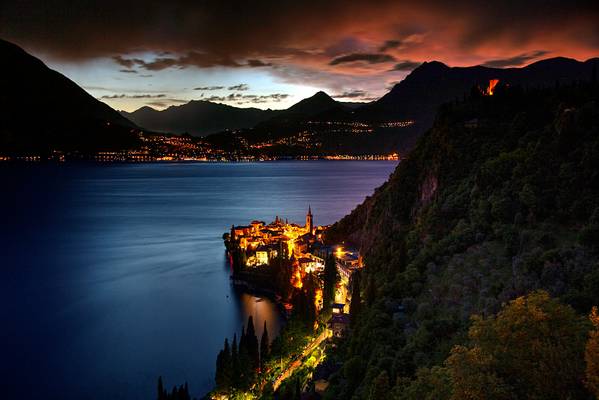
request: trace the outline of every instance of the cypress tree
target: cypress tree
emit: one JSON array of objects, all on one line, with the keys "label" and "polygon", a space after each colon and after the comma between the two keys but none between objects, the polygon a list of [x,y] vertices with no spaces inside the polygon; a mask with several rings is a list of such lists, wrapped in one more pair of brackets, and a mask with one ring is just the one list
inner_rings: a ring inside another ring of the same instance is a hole
[{"label": "cypress tree", "polygon": [[241,382],[241,368],[237,344],[237,338],[235,333],[233,340],[231,348],[231,352],[232,374],[232,386],[239,389]]},{"label": "cypress tree", "polygon": [[266,324],[266,321],[264,321],[264,325],[263,332],[261,337],[260,346],[260,367],[262,371],[264,371],[265,365],[265,363],[269,355],[269,337]]},{"label": "cypress tree", "polygon": [[232,382],[232,358],[228,340],[226,337],[225,339],[223,351],[222,372],[223,384],[225,389],[230,389]]},{"label": "cypress tree", "polygon": [[335,300],[335,296],[336,286],[338,279],[338,274],[335,259],[333,254],[329,254],[326,259],[323,274],[323,280],[324,284],[323,291],[323,308],[328,309]]},{"label": "cypress tree", "polygon": [[315,301],[317,284],[316,280],[313,274],[311,273],[306,277],[305,281],[306,293],[305,291],[306,304],[306,308],[305,321],[307,329],[311,332],[314,328],[314,322],[315,324],[317,314]]},{"label": "cypress tree", "polygon": [[368,282],[366,288],[365,299],[368,306],[371,306],[374,302],[376,298],[376,289],[373,276],[369,274],[368,278]]},{"label": "cypress tree", "polygon": [[224,346],[223,350],[220,351],[217,357],[216,366],[216,373],[215,380],[217,388],[223,390],[230,388],[232,381],[231,373],[232,367],[231,353],[229,348],[228,339],[225,339]]},{"label": "cypress tree", "polygon": [[357,270],[353,275],[352,292],[352,296],[350,304],[350,325],[354,327],[356,322],[359,314],[361,310],[361,305],[360,282],[360,274]]},{"label": "cypress tree", "polygon": [[158,379],[157,392],[157,399],[160,400],[165,400],[166,398],[166,393],[163,385],[163,381],[161,376],[160,375]]},{"label": "cypress tree", "polygon": [[250,315],[248,318],[248,325],[246,333],[246,344],[248,352],[251,362],[251,366],[255,371],[259,366],[259,345],[257,335],[256,335],[253,321],[253,317]]},{"label": "cypress tree", "polygon": [[215,381],[216,387],[219,389],[224,389],[223,370],[224,372],[223,357],[223,350],[221,350],[218,354],[216,360]]}]

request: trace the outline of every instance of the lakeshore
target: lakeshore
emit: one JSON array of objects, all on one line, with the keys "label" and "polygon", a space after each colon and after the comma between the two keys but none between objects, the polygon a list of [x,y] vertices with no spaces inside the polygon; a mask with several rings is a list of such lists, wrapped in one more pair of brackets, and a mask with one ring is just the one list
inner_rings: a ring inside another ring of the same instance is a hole
[{"label": "lakeshore", "polygon": [[[252,317],[242,329],[238,343],[236,332],[230,341],[226,338],[216,360],[216,387],[208,396],[213,399],[259,397],[265,393],[287,393],[296,386],[301,390],[311,385],[311,390],[315,391],[315,382],[310,382],[316,370],[324,359],[328,348],[349,332],[354,311],[350,306],[353,290],[359,288],[359,276],[363,263],[358,251],[341,244],[326,243],[327,225],[316,225],[312,207],[308,206],[304,224],[300,225],[277,216],[268,224],[260,220],[253,220],[247,225],[231,226],[230,231],[222,234],[231,270],[231,280],[234,285],[254,293],[259,292],[268,294],[284,312],[286,323],[272,344],[269,340],[269,335],[265,327],[259,342]],[[327,380],[319,379],[320,388],[325,384]]]}]

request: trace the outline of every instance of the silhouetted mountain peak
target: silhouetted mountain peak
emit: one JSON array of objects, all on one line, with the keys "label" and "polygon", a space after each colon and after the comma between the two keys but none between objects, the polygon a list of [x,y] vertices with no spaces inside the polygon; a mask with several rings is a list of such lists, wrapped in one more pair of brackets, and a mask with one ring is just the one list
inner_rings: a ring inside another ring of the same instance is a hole
[{"label": "silhouetted mountain peak", "polygon": [[308,115],[314,115],[325,111],[332,108],[341,105],[327,94],[322,91],[320,91],[308,98],[302,100],[287,109],[285,113]]}]

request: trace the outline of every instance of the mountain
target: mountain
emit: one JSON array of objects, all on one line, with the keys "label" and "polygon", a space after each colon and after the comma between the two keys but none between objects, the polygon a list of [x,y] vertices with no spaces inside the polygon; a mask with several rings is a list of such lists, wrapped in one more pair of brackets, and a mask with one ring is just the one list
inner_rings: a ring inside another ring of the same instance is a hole
[{"label": "mountain", "polygon": [[0,115],[0,152],[47,152],[51,150],[77,150],[112,149],[130,146],[136,144],[136,138],[130,131],[136,127],[133,123],[105,104],[94,98],[72,81],[56,71],[50,69],[41,61],[14,44],[0,39],[0,107],[3,111]]},{"label": "mountain", "polygon": [[147,106],[130,113],[121,110],[121,114],[140,126],[153,131],[172,133],[187,133],[197,136],[203,136],[208,134],[226,130],[231,130],[251,127],[262,121],[272,118],[278,112],[271,110],[263,110],[255,108],[236,108],[228,105],[199,100],[193,100],[185,104],[177,106],[171,106],[164,110],[159,111]]},{"label": "mountain", "polygon": [[402,81],[396,84],[388,93],[378,100],[357,110],[357,117],[366,120],[382,120],[413,119],[426,130],[430,127],[436,111],[441,104],[463,98],[474,86],[486,87],[490,79],[499,79],[502,85],[518,85],[526,87],[554,85],[558,83],[567,83],[590,77],[593,66],[599,62],[598,58],[591,59],[584,62],[561,57],[557,57],[536,62],[522,68],[509,68],[503,69],[480,66],[466,67],[450,67],[438,61],[426,62],[415,69]]},{"label": "mountain", "polygon": [[499,79],[499,87],[514,86],[524,88],[553,86],[590,78],[599,59],[593,59],[583,62],[565,58],[553,58],[534,63],[523,68],[498,69],[481,66],[465,67],[451,67],[436,61],[423,63],[379,100],[359,106],[338,102],[323,92],[319,92],[269,119],[259,123],[253,128],[243,130],[236,134],[209,138],[212,142],[243,153],[259,152],[268,155],[377,154],[387,154],[396,152],[407,154],[415,145],[419,137],[431,127],[436,112],[441,105],[463,99],[475,89],[479,92],[487,88],[490,80]]},{"label": "mountain", "polygon": [[343,107],[341,103],[335,100],[323,91],[319,91],[311,97],[304,99],[293,105],[284,111],[282,115],[295,115],[309,117],[326,111],[334,108]]},{"label": "mountain", "polygon": [[386,94],[378,100],[356,110],[353,117],[361,122],[411,120],[414,124],[408,129],[398,130],[396,140],[397,151],[404,153],[412,148],[421,134],[431,127],[435,115],[440,105],[462,99],[476,87],[483,89],[487,87],[491,79],[499,79],[499,84],[524,87],[547,86],[570,83],[582,79],[589,79],[594,66],[599,63],[599,58],[590,59],[585,62],[559,57],[539,61],[522,68],[491,68],[483,66],[461,67],[450,67],[438,61],[425,62],[414,70],[402,81],[398,83]]},{"label": "mountain", "polygon": [[[541,87],[502,86],[491,97],[475,92],[440,109],[433,124],[391,176],[372,196],[327,231],[327,240],[333,243],[350,242],[359,247],[365,266],[361,273],[362,310],[356,315],[350,336],[337,345],[337,350],[326,356],[341,366],[329,379],[328,399],[389,398],[406,400],[427,399],[511,399],[522,398],[557,399],[589,399],[585,383],[597,378],[597,371],[589,370],[591,363],[585,364],[585,346],[591,327],[587,318],[593,306],[599,305],[599,106],[599,87],[595,74],[584,69],[579,82]],[[526,68],[529,81],[546,82],[558,63],[581,68],[568,60],[551,60]],[[441,65],[431,65],[429,75],[447,76],[449,69]],[[540,366],[569,365],[566,370]]]}]

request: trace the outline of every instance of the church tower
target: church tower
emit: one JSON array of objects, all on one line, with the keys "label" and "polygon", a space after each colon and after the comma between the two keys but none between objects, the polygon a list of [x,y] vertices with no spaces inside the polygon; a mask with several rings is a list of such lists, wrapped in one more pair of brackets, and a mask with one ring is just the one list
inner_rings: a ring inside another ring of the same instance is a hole
[{"label": "church tower", "polygon": [[313,216],[311,211],[311,207],[309,206],[308,212],[306,216],[306,220],[305,229],[311,234],[313,234],[314,227],[313,222]]}]

